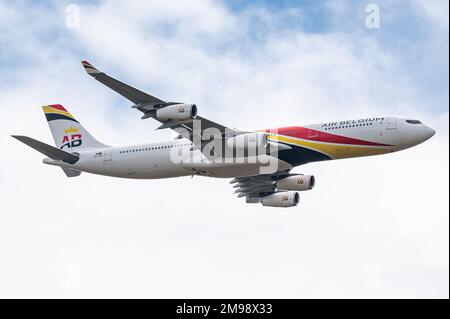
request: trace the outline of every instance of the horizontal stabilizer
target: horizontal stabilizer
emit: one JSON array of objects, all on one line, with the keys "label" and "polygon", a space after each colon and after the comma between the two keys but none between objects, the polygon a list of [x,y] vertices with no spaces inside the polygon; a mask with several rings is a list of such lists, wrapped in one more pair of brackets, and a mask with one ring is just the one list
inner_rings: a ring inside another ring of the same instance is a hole
[{"label": "horizontal stabilizer", "polygon": [[11,137],[15,138],[25,144],[45,155],[54,160],[61,160],[67,163],[71,164],[75,164],[79,160],[78,156],[72,154],[64,151],[52,146],[41,142],[26,136],[18,136],[14,135]]}]

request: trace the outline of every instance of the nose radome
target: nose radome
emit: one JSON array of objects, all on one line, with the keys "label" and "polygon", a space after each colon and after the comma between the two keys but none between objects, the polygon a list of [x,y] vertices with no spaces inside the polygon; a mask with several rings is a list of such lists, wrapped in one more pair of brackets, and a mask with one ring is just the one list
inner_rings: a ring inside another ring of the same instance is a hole
[{"label": "nose radome", "polygon": [[432,137],[436,134],[436,132],[433,128],[429,127],[425,127],[427,128],[427,139],[431,138]]},{"label": "nose radome", "polygon": [[420,133],[418,137],[419,137],[420,143],[424,142],[431,138],[431,137],[435,135],[436,131],[432,128],[424,125],[424,126]]},{"label": "nose radome", "polygon": [[434,136],[436,134],[436,130],[435,130],[432,128],[430,128],[431,132],[431,136],[430,137]]}]

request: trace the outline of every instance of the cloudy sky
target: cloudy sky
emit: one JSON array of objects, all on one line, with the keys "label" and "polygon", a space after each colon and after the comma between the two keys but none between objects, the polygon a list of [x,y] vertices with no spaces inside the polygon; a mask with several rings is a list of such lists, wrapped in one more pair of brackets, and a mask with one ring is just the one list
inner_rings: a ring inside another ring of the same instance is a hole
[{"label": "cloudy sky", "polygon": [[[0,1],[0,6],[0,140],[2,152],[0,159],[0,297],[173,297],[190,298],[239,297],[294,298],[335,297],[378,298],[449,297],[449,128],[448,124],[449,84],[449,31],[448,0],[346,1],[158,1]],[[316,175],[316,189],[301,194],[301,204],[295,208],[281,209],[249,205],[236,198],[227,180],[200,177],[144,181],[129,181],[85,174],[68,180],[59,168],[42,165],[42,155],[11,139],[10,134],[25,134],[49,143],[53,142],[40,106],[59,102],[68,108],[99,140],[114,146],[172,139],[172,132],[154,131],[158,124],[150,120],[142,121],[130,103],[86,75],[80,64],[83,59],[119,78],[164,99],[197,103],[201,115],[231,127],[255,129],[357,118],[376,115],[396,115],[420,119],[438,131],[432,139],[412,149],[390,155],[310,164],[298,168],[294,171]],[[380,11],[379,28],[368,28],[366,6],[374,3]]]}]

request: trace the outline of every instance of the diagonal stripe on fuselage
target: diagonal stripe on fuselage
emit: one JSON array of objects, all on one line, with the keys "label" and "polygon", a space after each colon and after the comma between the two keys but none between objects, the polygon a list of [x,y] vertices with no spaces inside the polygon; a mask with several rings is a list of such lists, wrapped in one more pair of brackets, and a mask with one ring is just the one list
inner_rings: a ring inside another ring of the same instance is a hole
[{"label": "diagonal stripe on fuselage", "polygon": [[340,144],[344,144],[364,146],[393,146],[391,145],[383,144],[350,137],[339,135],[312,129],[304,127],[296,126],[286,127],[274,129],[265,130],[266,132],[290,137],[295,138],[317,142],[322,142]]},{"label": "diagonal stripe on fuselage", "polygon": [[364,146],[344,144],[337,143],[319,142],[314,142],[307,140],[280,135],[273,135],[269,136],[269,140],[273,140],[278,141],[285,143],[303,147],[315,151],[319,152],[332,158],[333,159],[340,159],[344,158],[364,156],[385,154],[391,152],[391,146]]}]

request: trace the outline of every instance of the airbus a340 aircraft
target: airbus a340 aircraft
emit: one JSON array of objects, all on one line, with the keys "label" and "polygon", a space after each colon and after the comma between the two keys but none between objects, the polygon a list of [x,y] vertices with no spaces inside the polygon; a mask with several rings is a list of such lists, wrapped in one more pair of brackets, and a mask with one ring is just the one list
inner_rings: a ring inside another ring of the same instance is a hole
[{"label": "airbus a340 aircraft", "polygon": [[153,179],[195,175],[214,177],[231,178],[238,197],[245,197],[247,203],[261,203],[265,206],[278,207],[292,207],[299,203],[299,192],[313,189],[315,182],[315,176],[289,173],[293,167],[311,162],[391,153],[415,146],[431,138],[436,131],[414,119],[391,117],[375,117],[254,131],[250,132],[231,129],[197,115],[197,105],[164,101],[121,82],[94,68],[90,63],[83,61],[83,65],[88,74],[132,102],[134,108],[143,113],[142,119],[153,118],[161,123],[158,129],[171,129],[177,132],[177,138],[166,142],[132,146],[112,147],[98,141],[61,105],[46,105],[43,109],[57,147],[51,146],[25,136],[12,136],[47,156],[43,163],[61,167],[68,177],[78,176],[83,172],[124,178]]}]

